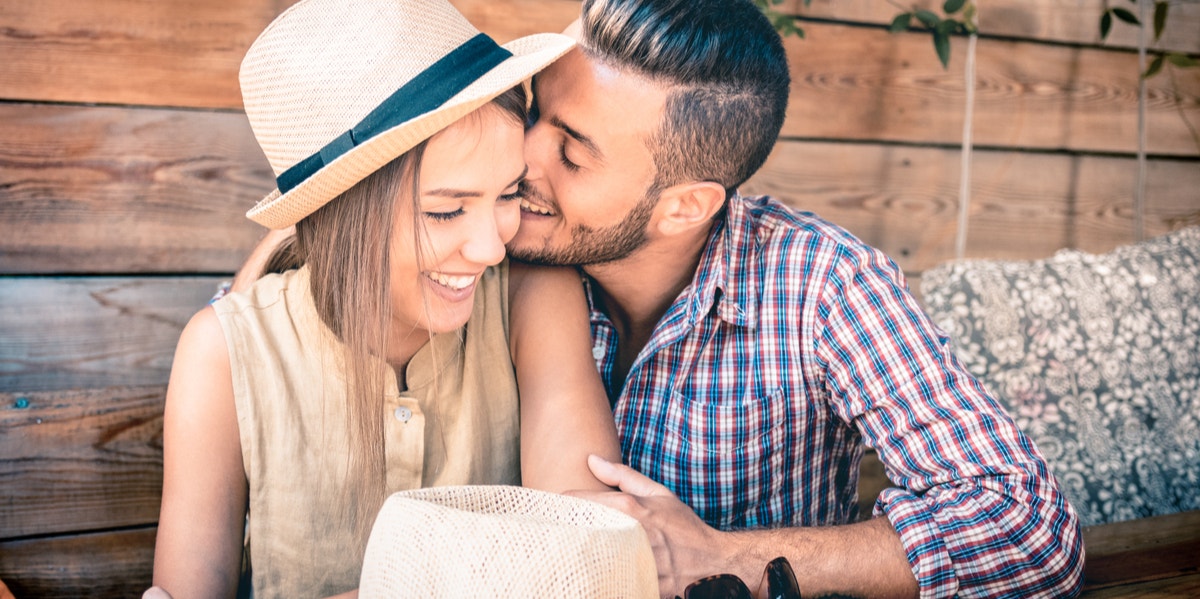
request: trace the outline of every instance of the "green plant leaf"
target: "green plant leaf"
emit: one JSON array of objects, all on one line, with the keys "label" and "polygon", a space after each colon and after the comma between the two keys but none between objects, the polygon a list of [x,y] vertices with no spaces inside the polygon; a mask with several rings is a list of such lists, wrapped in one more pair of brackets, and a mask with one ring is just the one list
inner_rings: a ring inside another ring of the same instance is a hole
[{"label": "green plant leaf", "polygon": [[943,7],[944,12],[947,14],[951,14],[956,12],[962,8],[967,0],[945,0]]},{"label": "green plant leaf", "polygon": [[1168,13],[1169,5],[1166,0],[1155,1],[1154,24],[1154,30],[1155,42],[1160,39],[1165,26]]},{"label": "green plant leaf", "polygon": [[964,30],[963,25],[957,21],[952,19],[943,19],[935,28],[935,30],[947,36],[949,36],[953,34]]},{"label": "green plant leaf", "polygon": [[1160,54],[1156,56],[1142,76],[1143,79],[1151,77],[1161,70],[1164,60],[1164,56]]},{"label": "green plant leaf", "polygon": [[1102,16],[1100,22],[1100,32],[1102,40],[1106,39],[1111,29],[1113,22],[1111,11],[1105,11]]},{"label": "green plant leaf", "polygon": [[931,29],[935,28],[941,20],[936,14],[928,10],[918,10],[914,13],[916,17],[922,24]]},{"label": "green plant leaf", "polygon": [[895,33],[905,31],[909,29],[912,16],[912,13],[905,12],[895,16],[890,24],[889,29],[890,33]]},{"label": "green plant leaf", "polygon": [[1133,13],[1126,9],[1122,8],[1112,8],[1111,11],[1117,18],[1127,23],[1140,26],[1141,24],[1137,17]]},{"label": "green plant leaf", "polygon": [[805,38],[804,32],[801,28],[797,26],[794,18],[786,15],[776,13],[770,16],[773,26],[780,35],[785,38],[791,35],[794,35],[801,39]]},{"label": "green plant leaf", "polygon": [[1177,67],[1188,68],[1200,67],[1200,62],[1192,58],[1185,54],[1172,52],[1166,55],[1166,60]]},{"label": "green plant leaf", "polygon": [[977,32],[977,26],[975,22],[976,6],[973,2],[968,4],[962,16],[968,32],[973,33]]},{"label": "green plant leaf", "polygon": [[944,69],[948,68],[948,64],[950,59],[950,49],[951,49],[949,36],[939,30],[933,30],[933,41],[935,49],[939,59],[942,64]]}]

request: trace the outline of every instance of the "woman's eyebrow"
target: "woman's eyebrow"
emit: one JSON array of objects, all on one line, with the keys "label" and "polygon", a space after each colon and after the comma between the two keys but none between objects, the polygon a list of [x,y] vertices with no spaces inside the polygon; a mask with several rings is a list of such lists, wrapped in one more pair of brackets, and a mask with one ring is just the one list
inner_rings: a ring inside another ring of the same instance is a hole
[{"label": "woman's eyebrow", "polygon": [[[467,190],[443,187],[425,191],[422,195],[455,198],[480,197],[483,193],[476,190]],[[508,188],[518,184],[525,178],[528,172],[528,166],[525,165],[520,175],[504,187]]]}]

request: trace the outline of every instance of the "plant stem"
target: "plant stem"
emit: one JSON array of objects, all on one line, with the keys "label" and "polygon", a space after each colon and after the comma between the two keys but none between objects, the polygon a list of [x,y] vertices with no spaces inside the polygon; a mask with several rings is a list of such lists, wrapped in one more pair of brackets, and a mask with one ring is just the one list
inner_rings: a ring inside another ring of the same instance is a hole
[{"label": "plant stem", "polygon": [[960,171],[959,208],[956,242],[956,258],[961,261],[965,255],[969,214],[971,175],[973,116],[975,81],[976,44],[978,35],[974,33],[968,36],[968,46],[965,64],[964,82],[966,94]]},{"label": "plant stem", "polygon": [[[1146,78],[1140,75],[1145,72],[1147,65],[1147,27],[1143,26],[1138,29],[1138,67],[1137,142],[1137,179],[1134,200],[1134,239],[1136,243],[1144,240],[1145,225],[1144,221],[1146,174],[1147,167],[1146,152],[1146,129],[1145,116],[1147,97],[1147,83]],[[1147,22],[1147,6],[1150,0],[1138,0],[1139,20],[1143,23]]]}]

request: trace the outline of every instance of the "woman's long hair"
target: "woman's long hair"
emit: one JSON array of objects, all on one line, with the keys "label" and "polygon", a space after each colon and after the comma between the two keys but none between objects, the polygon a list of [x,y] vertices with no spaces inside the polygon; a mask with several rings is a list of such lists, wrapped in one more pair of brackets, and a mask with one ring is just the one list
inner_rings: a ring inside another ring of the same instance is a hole
[{"label": "woman's long hair", "polygon": [[[350,512],[343,515],[361,533],[368,532],[385,494],[384,427],[384,396],[390,369],[382,366],[387,354],[392,310],[389,250],[393,243],[410,244],[419,264],[425,263],[422,250],[425,231],[418,203],[420,185],[419,172],[427,140],[369,176],[297,224],[295,237],[277,247],[264,272],[277,272],[307,264],[311,273],[310,290],[321,320],[342,342],[348,406],[347,419],[350,452],[347,473],[364,473],[365,488],[350,488],[336,480],[321,482],[340,486]],[[523,125],[528,111],[524,86],[516,86],[497,97],[480,110],[499,110]],[[413,222],[413,239],[392,239],[400,201],[406,202]]]}]

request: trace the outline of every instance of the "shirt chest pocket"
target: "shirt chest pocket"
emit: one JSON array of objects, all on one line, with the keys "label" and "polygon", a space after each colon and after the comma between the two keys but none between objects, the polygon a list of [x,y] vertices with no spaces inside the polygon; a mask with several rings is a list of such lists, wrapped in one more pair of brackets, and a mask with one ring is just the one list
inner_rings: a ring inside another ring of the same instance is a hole
[{"label": "shirt chest pocket", "polygon": [[791,426],[788,420],[787,397],[780,387],[762,395],[752,392],[737,396],[688,396],[682,393],[674,393],[666,415],[667,443],[677,443],[678,451],[667,451],[677,457],[673,465],[678,478],[674,488],[703,519],[720,528],[737,528],[756,525],[762,518],[769,500],[775,493],[786,452],[786,435]]},{"label": "shirt chest pocket", "polygon": [[767,448],[773,435],[784,426],[787,412],[783,388],[776,388],[764,394],[750,392],[740,395],[709,394],[697,396],[674,391],[666,418],[666,430],[682,443],[682,449],[696,459],[705,455],[718,456],[744,456]]}]

